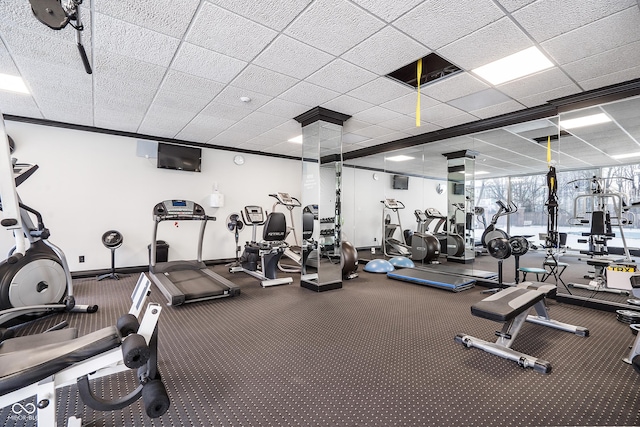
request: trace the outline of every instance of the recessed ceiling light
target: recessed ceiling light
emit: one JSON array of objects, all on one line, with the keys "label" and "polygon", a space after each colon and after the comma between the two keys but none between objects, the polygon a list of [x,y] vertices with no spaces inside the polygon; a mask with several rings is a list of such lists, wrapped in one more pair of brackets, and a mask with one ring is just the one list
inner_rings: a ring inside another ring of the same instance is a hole
[{"label": "recessed ceiling light", "polygon": [[616,155],[611,155],[610,157],[613,159],[623,159],[635,157],[640,157],[640,152],[631,152],[633,153],[628,153]]},{"label": "recessed ceiling light", "polygon": [[0,90],[10,91],[20,93],[29,94],[29,90],[21,77],[4,74],[0,73]]},{"label": "recessed ceiling light", "polygon": [[485,175],[490,173],[491,172],[485,171],[475,171],[474,175]]},{"label": "recessed ceiling light", "polygon": [[566,120],[560,120],[560,126],[565,129],[569,129],[587,126],[603,123],[610,122],[611,118],[604,113],[597,114]]},{"label": "recessed ceiling light", "polygon": [[302,135],[298,135],[300,136],[297,136],[288,140],[288,142],[296,143],[301,144],[302,144],[303,140],[303,136]]},{"label": "recessed ceiling light", "polygon": [[553,66],[552,62],[540,52],[538,48],[534,46],[477,68],[471,71],[486,80],[490,83],[496,85],[522,77],[526,76]]},{"label": "recessed ceiling light", "polygon": [[395,155],[397,156],[387,157],[386,156],[385,160],[392,161],[405,161],[414,159],[414,157],[403,155]]}]

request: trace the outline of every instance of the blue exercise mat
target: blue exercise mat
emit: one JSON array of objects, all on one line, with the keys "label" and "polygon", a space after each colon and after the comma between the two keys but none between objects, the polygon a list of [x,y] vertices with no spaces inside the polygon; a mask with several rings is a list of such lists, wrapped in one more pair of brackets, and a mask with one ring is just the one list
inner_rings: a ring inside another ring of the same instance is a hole
[{"label": "blue exercise mat", "polygon": [[455,292],[459,292],[474,287],[475,283],[474,279],[459,277],[420,270],[416,269],[407,268],[387,273],[387,277],[393,279],[447,290]]}]

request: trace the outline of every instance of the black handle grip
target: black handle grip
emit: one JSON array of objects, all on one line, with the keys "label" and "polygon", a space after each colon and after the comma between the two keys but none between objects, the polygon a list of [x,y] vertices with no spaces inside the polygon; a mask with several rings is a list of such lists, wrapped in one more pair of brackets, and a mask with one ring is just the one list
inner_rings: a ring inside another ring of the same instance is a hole
[{"label": "black handle grip", "polygon": [[78,50],[80,54],[85,70],[87,74],[92,74],[92,69],[90,64],[85,50],[83,45],[81,43],[77,43]]}]

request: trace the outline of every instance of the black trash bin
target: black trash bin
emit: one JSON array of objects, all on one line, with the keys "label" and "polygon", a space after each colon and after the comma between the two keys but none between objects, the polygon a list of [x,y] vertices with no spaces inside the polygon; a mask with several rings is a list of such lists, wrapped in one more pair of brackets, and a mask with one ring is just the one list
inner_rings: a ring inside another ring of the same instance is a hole
[{"label": "black trash bin", "polygon": [[[169,245],[165,242],[167,241],[159,240],[156,243],[156,263],[163,262],[168,262],[168,253]],[[151,263],[151,245],[148,245],[149,257],[149,263]]]}]

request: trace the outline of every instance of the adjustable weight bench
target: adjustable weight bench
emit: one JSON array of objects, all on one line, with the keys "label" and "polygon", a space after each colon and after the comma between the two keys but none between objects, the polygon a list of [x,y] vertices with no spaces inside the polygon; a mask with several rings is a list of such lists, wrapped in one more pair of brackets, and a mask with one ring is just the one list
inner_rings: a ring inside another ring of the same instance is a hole
[{"label": "adjustable weight bench", "polygon": [[[513,343],[525,321],[573,333],[580,336],[587,337],[589,333],[588,329],[560,322],[550,319],[544,299],[546,296],[554,294],[557,289],[555,285],[539,283],[524,282],[516,286],[506,288],[482,300],[471,307],[471,313],[476,316],[503,323],[503,330],[495,332],[498,337],[496,342],[489,342],[464,334],[456,334],[455,341],[469,347],[475,347],[490,353],[516,362],[523,368],[533,368],[536,372],[545,373],[551,373],[551,363],[511,349]],[[535,309],[537,315],[529,315],[531,307]]]},{"label": "adjustable weight bench", "polygon": [[[6,347],[0,354],[0,408],[11,406],[16,419],[35,421],[39,427],[55,427],[57,423],[56,389],[77,383],[79,394],[84,404],[96,410],[107,411],[122,409],[142,397],[147,415],[152,418],[160,417],[168,410],[170,402],[157,368],[157,324],[161,308],[158,304],[150,303],[140,324],[137,319],[150,288],[150,280],[142,273],[132,296],[133,303],[129,313],[119,319],[117,325],[104,328],[81,337],[54,342],[60,335],[56,333],[45,333],[41,335],[9,339],[1,343],[0,348]],[[129,369],[137,369],[136,377],[140,383],[135,390],[124,396],[110,400],[95,396],[90,388],[89,380],[123,372]],[[68,426],[81,426],[81,420],[73,416],[68,421]],[[19,403],[36,395],[35,401],[24,404]],[[40,337],[41,343],[34,346],[34,337]]]}]

